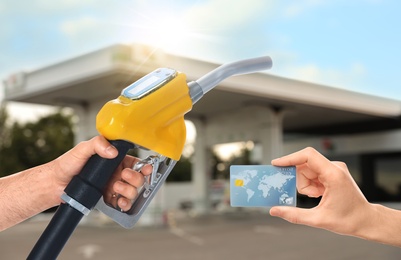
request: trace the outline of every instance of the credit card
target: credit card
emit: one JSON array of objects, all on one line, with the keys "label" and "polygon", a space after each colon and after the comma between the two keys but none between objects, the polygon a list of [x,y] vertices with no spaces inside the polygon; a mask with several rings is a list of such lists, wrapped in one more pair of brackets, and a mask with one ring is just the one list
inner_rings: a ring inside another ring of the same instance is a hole
[{"label": "credit card", "polygon": [[286,167],[280,167],[269,165],[232,165],[230,168],[230,201],[232,207],[269,207],[281,205],[282,206],[296,206],[296,168],[292,166]]}]

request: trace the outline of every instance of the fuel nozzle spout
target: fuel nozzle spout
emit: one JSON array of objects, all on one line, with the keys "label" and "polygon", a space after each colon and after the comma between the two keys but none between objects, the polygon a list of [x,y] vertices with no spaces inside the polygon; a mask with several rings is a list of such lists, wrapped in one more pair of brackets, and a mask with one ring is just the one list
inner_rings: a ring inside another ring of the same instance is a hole
[{"label": "fuel nozzle spout", "polygon": [[215,87],[221,82],[225,79],[231,76],[252,73],[264,70],[270,69],[272,66],[272,59],[268,56],[264,56],[262,57],[248,59],[226,64],[220,66],[203,76],[199,79],[188,83],[190,96],[194,105],[205,93],[206,93]]}]

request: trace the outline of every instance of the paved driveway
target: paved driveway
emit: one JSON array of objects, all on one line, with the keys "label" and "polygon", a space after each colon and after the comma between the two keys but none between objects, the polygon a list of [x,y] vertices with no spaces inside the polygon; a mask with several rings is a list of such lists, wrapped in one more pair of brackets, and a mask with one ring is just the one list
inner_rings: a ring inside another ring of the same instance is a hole
[{"label": "paved driveway", "polygon": [[[401,259],[401,249],[374,243],[350,237],[346,237],[307,227],[293,225],[261,213],[244,214],[218,215],[199,218],[183,218],[175,219],[169,227],[149,228],[137,227],[131,230],[126,230],[115,225],[99,227],[80,225],[74,233],[60,255],[59,259],[69,260],[88,259],[154,259],[173,260],[188,259],[192,260],[221,259],[228,260],[289,259],[361,259],[365,260],[374,259]],[[0,259],[25,259],[47,224],[47,221],[28,221],[0,233]]]}]

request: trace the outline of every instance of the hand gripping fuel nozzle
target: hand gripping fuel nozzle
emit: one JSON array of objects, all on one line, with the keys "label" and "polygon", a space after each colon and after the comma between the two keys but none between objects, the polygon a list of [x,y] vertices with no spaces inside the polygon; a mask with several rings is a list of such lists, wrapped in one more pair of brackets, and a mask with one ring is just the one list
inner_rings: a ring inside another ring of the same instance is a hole
[{"label": "hand gripping fuel nozzle", "polygon": [[[106,103],[99,112],[96,118],[96,126],[99,133],[109,140],[111,144],[115,146],[119,152],[117,157],[113,159],[105,159],[95,155],[90,158],[79,174],[75,176],[67,186],[62,197],[62,203],[28,257],[28,259],[55,259],[58,255],[83,216],[88,214],[95,207],[125,228],[132,228],[138,220],[170,173],[176,163],[180,158],[186,139],[186,132],[184,116],[203,95],[219,84],[223,80],[231,76],[256,72],[271,68],[272,62],[270,57],[266,56],[222,65],[195,81],[187,83],[185,74],[169,68],[160,68],[141,78],[124,89],[119,97]],[[102,196],[103,191],[114,172],[131,148],[143,148],[156,153],[140,161],[134,166],[134,170],[138,171],[145,165],[150,163],[153,167],[152,173],[146,179],[144,186],[139,190],[130,210],[124,212],[105,203]]]}]

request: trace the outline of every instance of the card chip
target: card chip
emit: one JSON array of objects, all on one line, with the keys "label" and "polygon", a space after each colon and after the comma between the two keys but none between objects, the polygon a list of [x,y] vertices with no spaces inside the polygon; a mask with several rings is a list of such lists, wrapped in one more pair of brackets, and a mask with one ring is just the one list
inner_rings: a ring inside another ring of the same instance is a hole
[{"label": "card chip", "polygon": [[235,182],[235,186],[243,187],[242,186],[244,185],[244,181],[241,179],[236,179]]}]

